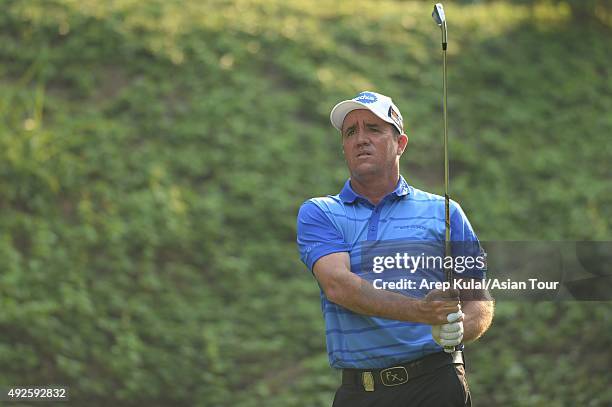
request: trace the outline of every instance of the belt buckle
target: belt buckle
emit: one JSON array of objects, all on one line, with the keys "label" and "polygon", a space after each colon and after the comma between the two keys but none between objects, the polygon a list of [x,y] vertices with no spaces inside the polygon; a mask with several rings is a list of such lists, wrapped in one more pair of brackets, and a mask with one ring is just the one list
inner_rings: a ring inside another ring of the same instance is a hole
[{"label": "belt buckle", "polygon": [[368,371],[362,373],[362,383],[365,391],[369,392],[373,392],[374,390],[374,378],[372,372]]},{"label": "belt buckle", "polygon": [[381,382],[387,387],[401,385],[407,383],[409,379],[407,369],[402,366],[395,366],[393,367],[387,368],[381,371],[380,374]]}]

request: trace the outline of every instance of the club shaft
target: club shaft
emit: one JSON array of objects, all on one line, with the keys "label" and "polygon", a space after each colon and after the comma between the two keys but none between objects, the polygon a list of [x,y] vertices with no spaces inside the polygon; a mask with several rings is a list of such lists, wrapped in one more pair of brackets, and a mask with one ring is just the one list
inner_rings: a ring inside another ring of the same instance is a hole
[{"label": "club shaft", "polygon": [[[444,183],[445,205],[445,256],[451,256],[450,237],[450,208],[449,185],[449,166],[448,143],[448,131],[447,108],[447,55],[446,50],[443,50],[443,111],[444,133],[444,138],[443,142],[444,150]],[[452,268],[446,268],[446,279],[452,284],[453,275]]]},{"label": "club shaft", "polygon": [[[447,28],[446,19],[442,3],[437,3],[434,7],[432,14],[435,23],[440,27],[442,36],[443,66],[443,113],[444,135],[443,139],[444,159],[444,188],[445,210],[445,242],[444,251],[445,261],[443,262],[444,268],[445,279],[452,288],[454,284],[453,265],[449,267],[446,259],[452,257],[451,238],[450,211],[449,180],[449,164],[448,141],[447,99]],[[453,346],[444,346],[445,352],[453,352],[457,348]]]},{"label": "club shaft", "polygon": [[[447,52],[446,35],[443,38],[443,110],[444,136],[443,144],[444,148],[444,183],[445,205],[445,258],[452,256],[451,243],[450,210],[449,181],[449,164],[448,141],[448,129],[447,106]],[[447,280],[452,288],[453,285],[453,267],[446,267],[445,272],[446,282]],[[444,347],[448,353],[456,350],[456,347],[452,346]],[[446,27],[444,27],[445,32]]]}]

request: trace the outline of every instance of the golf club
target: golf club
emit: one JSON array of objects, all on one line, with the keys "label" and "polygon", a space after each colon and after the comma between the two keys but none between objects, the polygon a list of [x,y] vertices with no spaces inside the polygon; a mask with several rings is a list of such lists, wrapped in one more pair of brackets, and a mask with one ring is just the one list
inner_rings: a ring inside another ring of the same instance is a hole
[{"label": "golf club", "polygon": [[[444,149],[444,185],[445,207],[445,259],[449,256],[452,256],[450,237],[450,208],[449,185],[449,169],[448,146],[447,100],[447,25],[443,5],[438,2],[433,8],[432,16],[435,22],[441,28],[442,42],[443,64],[443,107],[444,137],[443,141]],[[445,277],[447,282],[449,282],[451,287],[453,286],[453,268],[446,266],[447,262],[445,261]],[[443,349],[449,353],[455,351],[455,346],[447,346]]]}]

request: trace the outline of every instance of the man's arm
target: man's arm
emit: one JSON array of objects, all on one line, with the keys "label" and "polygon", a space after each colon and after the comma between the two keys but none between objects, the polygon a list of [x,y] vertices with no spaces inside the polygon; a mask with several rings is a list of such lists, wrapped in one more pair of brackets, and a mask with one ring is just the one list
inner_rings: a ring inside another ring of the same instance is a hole
[{"label": "man's arm", "polygon": [[464,318],[463,322],[464,330],[463,342],[466,343],[472,342],[478,339],[487,331],[491,324],[494,312],[494,301],[488,291],[484,290],[461,290],[460,293],[462,304],[462,310],[464,313]]},{"label": "man's arm", "polygon": [[437,325],[448,323],[447,315],[459,311],[458,301],[449,299],[440,300],[444,294],[435,289],[422,300],[407,297],[403,295],[389,291],[376,289],[367,281],[361,278],[350,271],[350,259],[347,252],[337,252],[324,256],[317,260],[313,267],[313,272],[328,299],[333,302],[360,314],[398,320]]}]

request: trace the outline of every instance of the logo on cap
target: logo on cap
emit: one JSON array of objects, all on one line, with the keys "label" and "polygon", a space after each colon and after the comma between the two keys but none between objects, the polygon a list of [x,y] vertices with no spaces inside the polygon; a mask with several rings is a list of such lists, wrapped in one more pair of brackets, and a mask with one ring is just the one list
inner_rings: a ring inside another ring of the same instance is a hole
[{"label": "logo on cap", "polygon": [[403,129],[403,121],[401,117],[397,111],[392,107],[394,106],[390,106],[388,112],[388,117],[391,118],[400,129]]},{"label": "logo on cap", "polygon": [[376,95],[370,92],[361,92],[361,93],[357,95],[354,99],[355,101],[366,104],[373,103],[375,103],[378,99]]}]

